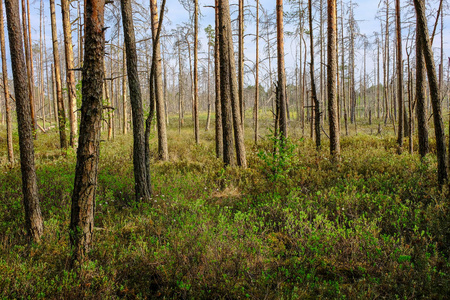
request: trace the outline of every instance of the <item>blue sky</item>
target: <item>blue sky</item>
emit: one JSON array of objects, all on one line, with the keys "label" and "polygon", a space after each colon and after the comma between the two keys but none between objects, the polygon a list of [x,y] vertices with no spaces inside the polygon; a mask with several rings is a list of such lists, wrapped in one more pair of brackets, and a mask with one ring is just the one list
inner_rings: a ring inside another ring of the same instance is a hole
[{"label": "blue sky", "polygon": [[[380,21],[375,19],[378,9],[378,0],[354,0],[353,2],[357,4],[355,8],[355,18],[359,21],[358,25],[361,33],[371,37],[374,31],[380,31]],[[173,27],[183,22],[187,22],[189,17],[187,12],[180,4],[178,0],[167,0],[167,7],[169,11],[167,15],[171,22]],[[203,7],[214,4],[214,0],[200,0],[200,8],[203,16],[200,21],[200,38],[205,40],[204,28],[209,24],[214,24],[214,9]],[[39,43],[39,8],[40,0],[31,0],[31,13],[32,34],[33,42]],[[286,39],[285,46],[287,71],[290,72],[295,64],[295,49],[288,37]],[[250,61],[254,60],[255,54],[253,39],[251,36],[245,39],[245,55]],[[49,6],[48,1],[44,0],[46,20],[47,47],[51,48],[50,37],[51,33],[50,29]],[[57,5],[56,10],[58,25],[59,36],[62,36],[61,16],[59,0],[56,0]],[[265,8],[272,11],[275,9],[275,0],[260,0],[261,5]],[[249,32],[254,32],[254,21],[247,21],[246,27]],[[402,0],[402,7],[412,9],[410,1]],[[449,44],[445,42],[444,49],[446,58],[450,52]],[[368,72],[371,71],[373,64],[372,58],[368,58]],[[434,47],[438,47],[440,42],[439,36],[437,36],[434,43]],[[245,0],[245,4],[254,5],[255,1],[251,0]],[[148,0],[136,0],[147,6]],[[444,21],[446,27],[449,21],[449,17],[445,16]],[[289,5],[285,2],[284,7],[285,11],[289,10]],[[444,31],[444,37],[449,36],[447,27]],[[357,54],[360,59],[362,55],[362,50]],[[73,10],[72,15],[73,19],[77,11]],[[434,18],[430,18],[430,23],[434,22]],[[230,3],[238,3],[234,0]],[[287,31],[290,26],[286,26]],[[319,33],[315,33],[316,38]],[[324,6],[327,2],[324,0]],[[395,34],[392,33],[392,39]],[[74,33],[74,42],[76,37]],[[253,64],[249,61],[249,65]]]}]

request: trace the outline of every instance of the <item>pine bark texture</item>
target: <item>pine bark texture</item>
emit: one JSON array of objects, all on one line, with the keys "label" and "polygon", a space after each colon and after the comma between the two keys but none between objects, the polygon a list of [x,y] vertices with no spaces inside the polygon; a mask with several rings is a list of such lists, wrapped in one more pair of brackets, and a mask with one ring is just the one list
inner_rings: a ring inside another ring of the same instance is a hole
[{"label": "pine bark texture", "polygon": [[244,90],[244,0],[239,0],[238,5],[239,9],[238,20],[238,32],[239,30],[238,39],[238,88],[239,102],[241,118],[241,123],[242,127],[244,126],[245,114]]},{"label": "pine bark texture", "polygon": [[[220,76],[220,98],[222,110],[223,145],[223,160],[226,165],[234,165],[235,163],[233,145],[233,122],[230,87],[230,72],[229,55],[228,41],[229,37],[227,30],[227,19],[229,22],[229,14],[227,15],[224,6],[228,7],[228,0],[217,0],[219,28],[217,35],[219,39]],[[228,27],[230,26],[228,22]]]},{"label": "pine bark texture", "polygon": [[398,134],[397,141],[399,149],[398,150],[400,154],[402,152],[403,144],[403,132],[404,134],[403,127],[404,123],[403,100],[403,73],[402,50],[402,36],[401,31],[400,0],[396,0],[396,32],[397,42],[396,40],[397,48],[397,89],[398,111]]},{"label": "pine bark texture", "polygon": [[147,184],[147,172],[145,162],[145,133],[143,109],[142,99],[137,66],[137,53],[134,28],[132,14],[131,0],[122,0],[121,3],[122,17],[126,50],[126,58],[128,81],[130,96],[130,101],[132,109],[133,137],[133,160],[135,183],[135,196],[137,201],[148,200],[151,196],[149,188]]},{"label": "pine bark texture", "polygon": [[283,0],[277,0],[276,4],[277,26],[277,41],[278,81],[278,101],[280,116],[279,114],[280,130],[280,137],[283,139],[287,138],[287,109],[286,86],[285,61],[284,58],[284,34],[283,11]]},{"label": "pine bark texture", "polygon": [[[159,156],[161,160],[166,161],[169,159],[168,147],[167,142],[167,132],[165,118],[165,113],[163,93],[162,73],[161,60],[161,54],[159,38],[154,46],[156,47],[155,56],[155,61],[156,61],[154,78],[155,82],[156,106],[156,111],[158,134],[158,146]],[[154,41],[157,35],[158,27],[158,23],[157,0],[151,0],[150,5],[152,17],[152,34]]]},{"label": "pine bark texture", "polygon": [[193,104],[194,122],[194,130],[195,140],[196,144],[199,144],[199,106],[198,108],[199,103],[198,96],[199,96],[198,81],[198,14],[199,16],[198,7],[198,0],[194,0],[194,38],[194,100]]},{"label": "pine bark texture", "polygon": [[328,58],[327,67],[327,78],[328,82],[327,86],[329,123],[330,137],[330,154],[335,160],[339,158],[340,154],[340,134],[339,129],[338,106],[336,85],[337,67],[337,27],[336,4],[336,0],[328,0],[328,43],[327,60]]},{"label": "pine bark texture", "polygon": [[255,41],[256,45],[255,72],[255,93],[254,114],[254,139],[256,145],[258,141],[258,125],[259,127],[258,121],[259,115],[258,117],[259,101],[259,0],[256,0],[256,39]]},{"label": "pine bark texture", "polygon": [[57,32],[56,23],[55,2],[54,0],[50,0],[51,21],[52,35],[53,53],[55,73],[56,92],[57,100],[58,114],[58,118],[60,138],[60,148],[67,148],[67,139],[65,129],[66,123],[66,119],[62,91],[61,74],[60,57],[59,52]]},{"label": "pine bark texture", "polygon": [[32,68],[32,60],[31,58],[32,52],[30,48],[28,32],[29,28],[29,24],[27,22],[28,18],[27,17],[27,10],[25,0],[21,0],[22,12],[22,19],[23,43],[25,51],[25,59],[26,63],[27,79],[30,106],[30,110],[32,121],[33,131],[33,135],[36,139],[37,127],[35,111],[35,107],[33,91],[34,87],[32,76],[33,69]]},{"label": "pine bark texture", "polygon": [[84,59],[82,73],[82,100],[80,129],[77,153],[77,161],[75,175],[74,189],[72,197],[70,232],[70,241],[73,248],[73,261],[83,261],[92,246],[94,223],[94,211],[98,169],[102,112],[102,92],[104,76],[103,62],[105,41],[104,36],[104,10],[105,0],[85,0],[85,30]]},{"label": "pine bark texture", "polygon": [[7,132],[7,142],[8,162],[12,165],[14,162],[13,142],[12,133],[12,126],[11,105],[11,101],[9,92],[8,81],[7,64],[6,60],[5,39],[4,27],[3,10],[3,3],[4,2],[0,1],[0,44],[2,60],[2,70],[3,88],[5,100],[6,123],[7,127],[6,126]]},{"label": "pine bark texture", "polygon": [[315,82],[314,67],[314,41],[313,34],[312,9],[312,5],[311,0],[309,0],[308,5],[309,16],[310,34],[310,65],[311,87],[311,97],[313,104],[314,108],[314,121],[311,122],[314,123],[314,131],[315,135],[316,147],[318,150],[321,146],[320,131],[320,104],[317,95]]},{"label": "pine bark texture", "polygon": [[247,165],[243,131],[241,120],[240,108],[238,94],[238,84],[235,72],[236,68],[232,36],[229,4],[229,0],[219,0],[219,21],[221,34],[220,41],[221,77],[221,94],[224,94],[223,101],[231,101],[232,116],[235,141],[235,145],[237,161],[237,165],[246,168]]},{"label": "pine bark texture", "polygon": [[445,136],[442,118],[441,106],[439,96],[439,90],[436,70],[434,61],[432,48],[429,37],[427,21],[425,14],[425,5],[424,0],[414,0],[414,4],[416,12],[418,33],[419,40],[421,38],[422,47],[426,65],[432,107],[436,141],[436,148],[438,164],[438,182],[442,185],[447,179]]},{"label": "pine bark texture", "polygon": [[65,52],[66,72],[66,77],[68,97],[69,112],[70,130],[69,143],[71,147],[74,147],[77,133],[77,120],[75,111],[77,110],[76,103],[76,99],[75,76],[74,71],[72,37],[72,33],[70,19],[70,7],[69,0],[61,0],[61,5],[63,25],[64,39]]},{"label": "pine bark texture", "polygon": [[5,0],[5,8],[6,12],[10,51],[14,85],[19,136],[20,157],[22,178],[23,204],[24,202],[26,228],[29,238],[38,243],[43,232],[43,223],[38,195],[37,181],[36,177],[34,157],[33,132],[27,75],[22,38],[19,10],[19,5],[17,0]]},{"label": "pine bark texture", "polygon": [[215,129],[216,151],[216,158],[224,158],[224,145],[222,121],[222,110],[220,88],[221,87],[220,80],[220,65],[219,42],[219,32],[218,9],[218,0],[215,0],[215,42],[214,46],[215,74],[215,107],[216,111],[215,122]]},{"label": "pine bark texture", "polygon": [[[429,151],[428,130],[427,117],[427,110],[425,100],[426,91],[425,86],[425,65],[423,55],[423,49],[421,39],[416,38],[416,87],[415,85],[416,93],[416,104],[417,124],[419,147],[419,153],[423,158]],[[418,37],[418,31],[416,36]]]}]

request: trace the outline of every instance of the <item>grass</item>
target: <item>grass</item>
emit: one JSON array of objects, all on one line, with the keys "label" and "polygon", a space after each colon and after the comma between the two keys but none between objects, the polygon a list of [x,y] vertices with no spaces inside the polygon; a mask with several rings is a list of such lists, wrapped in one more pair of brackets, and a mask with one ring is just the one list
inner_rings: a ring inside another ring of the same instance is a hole
[{"label": "grass", "polygon": [[[17,163],[12,169],[6,166],[5,127],[0,127],[1,172],[0,177],[0,298],[101,298],[266,299],[367,298],[410,299],[414,298],[445,299],[450,293],[449,275],[450,223],[448,190],[437,189],[436,157],[432,153],[422,160],[416,155],[396,155],[395,137],[386,128],[382,136],[376,135],[377,125],[361,124],[357,134],[342,137],[342,160],[337,166],[330,162],[325,137],[323,150],[317,152],[311,139],[300,137],[298,124],[291,124],[290,150],[275,157],[268,156],[274,147],[266,131],[261,132],[263,138],[257,147],[252,142],[251,123],[247,121],[246,136],[249,169],[244,170],[234,167],[224,168],[219,159],[215,158],[213,130],[201,133],[201,145],[195,145],[191,127],[183,128],[179,135],[175,118],[169,127],[169,142],[170,162],[156,162],[156,144],[152,144],[152,178],[155,193],[150,203],[134,203],[131,136],[118,136],[112,141],[102,142],[95,216],[95,242],[88,262],[76,271],[69,269],[68,227],[76,157],[73,150],[59,151],[56,130],[40,136],[36,142],[36,158],[38,182],[45,227],[43,242],[38,245],[27,245],[24,235],[24,218],[21,195],[20,167]],[[18,157],[17,134],[14,148]],[[283,176],[273,176],[274,169]]]}]

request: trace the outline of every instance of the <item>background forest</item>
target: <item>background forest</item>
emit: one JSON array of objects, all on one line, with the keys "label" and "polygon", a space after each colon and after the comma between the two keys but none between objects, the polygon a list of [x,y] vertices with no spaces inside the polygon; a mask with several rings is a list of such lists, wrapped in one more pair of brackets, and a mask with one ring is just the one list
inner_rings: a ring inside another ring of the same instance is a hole
[{"label": "background forest", "polygon": [[[450,292],[449,137],[450,73],[449,49],[446,41],[449,5],[446,0],[381,0],[376,6],[372,1],[244,0],[186,1],[162,0],[0,0],[0,32],[2,67],[0,110],[0,290],[1,298],[95,298],[269,299],[364,298],[445,299]],[[359,18],[374,14],[370,20]]]}]

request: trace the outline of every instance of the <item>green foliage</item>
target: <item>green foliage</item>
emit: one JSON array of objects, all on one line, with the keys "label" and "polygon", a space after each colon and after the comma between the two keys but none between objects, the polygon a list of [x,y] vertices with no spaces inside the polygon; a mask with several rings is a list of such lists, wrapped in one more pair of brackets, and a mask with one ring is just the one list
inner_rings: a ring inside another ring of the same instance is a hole
[{"label": "green foliage", "polygon": [[[36,158],[39,193],[45,223],[43,242],[38,245],[28,245],[25,238],[19,164],[9,169],[4,163],[0,169],[0,298],[13,299],[93,298],[240,299],[341,299],[405,298],[445,299],[450,292],[450,234],[450,220],[448,190],[440,191],[436,181],[436,159],[432,154],[422,160],[416,155],[395,155],[395,138],[363,135],[342,138],[342,162],[333,165],[325,153],[316,151],[313,141],[292,135],[285,148],[272,137],[258,145],[247,145],[249,168],[226,167],[214,156],[214,132],[203,133],[201,145],[195,145],[190,128],[183,128],[181,136],[171,121],[170,162],[157,162],[157,144],[151,143],[153,195],[150,202],[136,203],[134,199],[131,136],[116,136],[115,140],[102,143],[95,211],[94,244],[88,260],[77,271],[69,268],[69,241],[70,199],[74,181],[75,151],[61,152],[58,147],[56,130],[38,138],[36,142]],[[5,132],[0,128],[0,140]]]},{"label": "green foliage", "polygon": [[77,107],[81,108],[82,102],[82,82],[81,80],[77,82],[75,87],[76,89],[76,101]]},{"label": "green foliage", "polygon": [[[274,182],[287,183],[289,180],[289,174],[293,169],[297,167],[300,158],[296,152],[297,146],[288,138],[276,136],[273,133],[268,136],[268,140],[273,144],[273,149],[269,150],[261,149],[258,154],[258,156],[263,162],[261,168],[266,175],[269,181]],[[302,142],[303,138],[299,141]]]}]

